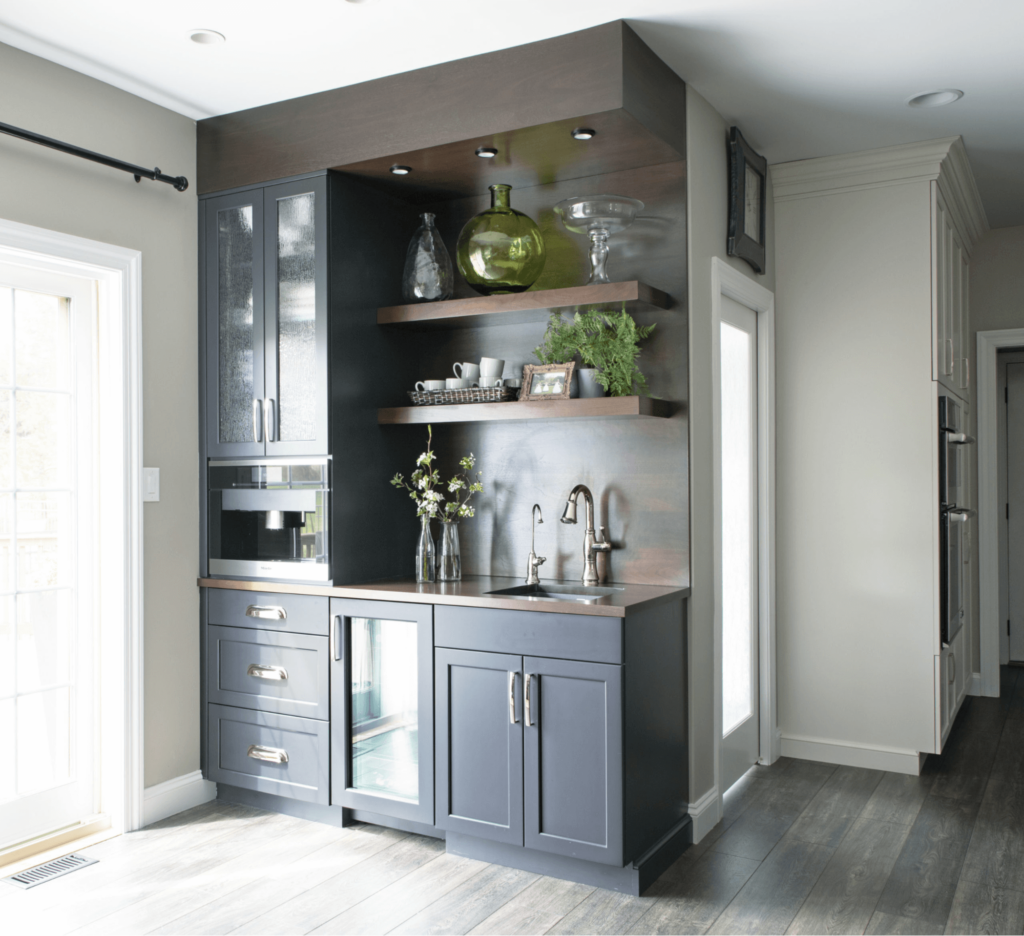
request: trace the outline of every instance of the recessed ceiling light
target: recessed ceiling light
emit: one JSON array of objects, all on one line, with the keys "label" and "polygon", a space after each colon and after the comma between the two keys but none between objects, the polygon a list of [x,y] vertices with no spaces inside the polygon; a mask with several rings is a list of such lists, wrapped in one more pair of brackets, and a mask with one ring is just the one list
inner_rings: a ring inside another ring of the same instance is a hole
[{"label": "recessed ceiling light", "polygon": [[371,4],[377,2],[377,0],[347,0],[347,2],[354,4]]},{"label": "recessed ceiling light", "polygon": [[475,153],[478,157],[487,159],[494,158],[498,152],[497,148],[481,146],[476,149]]},{"label": "recessed ceiling light", "polygon": [[411,167],[395,164],[390,167],[390,172],[395,175],[401,176],[408,175],[412,171]]},{"label": "recessed ceiling light", "polygon": [[571,131],[572,137],[577,140],[584,141],[592,139],[596,135],[596,131],[590,128],[584,127],[578,127]]},{"label": "recessed ceiling light", "polygon": [[210,29],[195,29],[190,34],[190,39],[195,43],[203,45],[210,45],[222,43],[226,41],[226,37],[221,33]]},{"label": "recessed ceiling light", "polygon": [[926,107],[930,108],[943,106],[955,102],[964,96],[964,92],[957,89],[944,89],[917,94],[908,99],[908,105],[914,107]]}]

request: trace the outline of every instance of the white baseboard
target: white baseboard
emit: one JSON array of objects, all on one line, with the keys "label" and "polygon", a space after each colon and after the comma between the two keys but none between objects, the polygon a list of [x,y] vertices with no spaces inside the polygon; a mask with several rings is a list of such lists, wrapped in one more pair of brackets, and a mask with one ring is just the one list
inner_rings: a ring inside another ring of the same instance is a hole
[{"label": "white baseboard", "polygon": [[696,845],[721,819],[720,800],[717,785],[708,791],[694,803],[689,804],[688,811],[693,823],[693,841]]},{"label": "white baseboard", "polygon": [[781,743],[783,756],[848,766],[882,770],[913,775],[919,775],[922,759],[918,752],[876,748],[812,739],[791,737],[783,734]]},{"label": "white baseboard", "polygon": [[210,801],[216,798],[216,783],[202,779],[202,773],[198,770],[145,789],[143,807],[143,827],[186,810]]}]

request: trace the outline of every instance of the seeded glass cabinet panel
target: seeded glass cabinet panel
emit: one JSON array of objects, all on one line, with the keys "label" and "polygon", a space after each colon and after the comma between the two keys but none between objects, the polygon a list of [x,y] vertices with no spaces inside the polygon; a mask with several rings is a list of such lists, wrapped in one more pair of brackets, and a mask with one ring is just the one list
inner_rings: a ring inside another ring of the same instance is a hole
[{"label": "seeded glass cabinet panel", "polygon": [[205,204],[204,259],[207,351],[206,405],[207,421],[207,452],[211,457],[327,454],[327,177],[315,177],[212,198]]},{"label": "seeded glass cabinet panel", "polygon": [[433,825],[434,818],[433,633],[433,607],[426,605],[342,599],[331,599],[331,649],[332,805]]}]

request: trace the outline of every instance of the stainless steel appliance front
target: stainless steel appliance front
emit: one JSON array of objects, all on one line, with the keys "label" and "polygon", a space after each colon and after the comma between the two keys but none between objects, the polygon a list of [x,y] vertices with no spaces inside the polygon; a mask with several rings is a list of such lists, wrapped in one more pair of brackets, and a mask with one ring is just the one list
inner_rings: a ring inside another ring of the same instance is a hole
[{"label": "stainless steel appliance front", "polygon": [[939,502],[940,544],[940,620],[942,645],[946,646],[953,640],[961,628],[965,617],[963,577],[963,528],[974,512],[964,507],[964,495],[962,462],[964,446],[975,441],[963,432],[962,411],[960,404],[952,397],[939,395],[939,469],[940,493]]},{"label": "stainless steel appliance front", "polygon": [[209,574],[213,577],[222,577],[327,583],[331,581],[329,546],[330,457],[213,460],[209,462],[209,520],[208,543]]}]

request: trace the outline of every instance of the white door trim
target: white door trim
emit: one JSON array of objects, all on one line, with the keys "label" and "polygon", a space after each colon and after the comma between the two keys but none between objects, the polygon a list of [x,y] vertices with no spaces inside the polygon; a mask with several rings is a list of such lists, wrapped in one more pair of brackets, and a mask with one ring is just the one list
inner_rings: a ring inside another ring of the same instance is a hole
[{"label": "white door trim", "polygon": [[712,323],[713,451],[715,563],[714,658],[714,766],[715,789],[719,792],[719,815],[721,811],[721,750],[722,718],[721,681],[722,647],[721,569],[718,560],[721,515],[720,464],[721,431],[719,389],[719,340],[723,295],[757,313],[758,447],[758,568],[760,763],[771,764],[781,755],[781,743],[777,715],[775,632],[775,408],[774,345],[775,317],[774,294],[718,258],[712,260]]},{"label": "white door trim", "polygon": [[131,831],[141,827],[143,819],[143,545],[141,483],[142,447],[141,318],[141,255],[139,251],[0,219],[0,254],[7,260],[97,279],[99,286],[99,366],[96,392],[102,404],[99,432],[97,478],[104,507],[99,517],[100,554],[104,557],[97,594],[97,619],[101,625],[101,658],[105,667],[101,692],[102,772],[101,801],[115,831]]},{"label": "white door trim", "polygon": [[999,601],[999,543],[998,416],[997,355],[1000,349],[1024,348],[1024,328],[977,332],[977,421],[979,576],[980,620],[980,694],[998,698],[1000,685],[999,656],[1001,620]]}]

